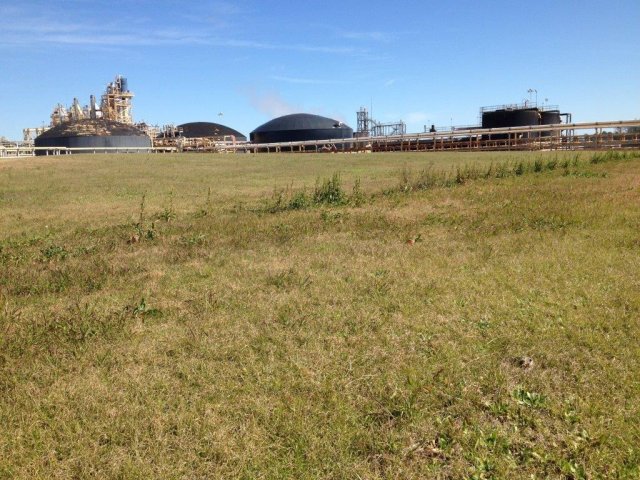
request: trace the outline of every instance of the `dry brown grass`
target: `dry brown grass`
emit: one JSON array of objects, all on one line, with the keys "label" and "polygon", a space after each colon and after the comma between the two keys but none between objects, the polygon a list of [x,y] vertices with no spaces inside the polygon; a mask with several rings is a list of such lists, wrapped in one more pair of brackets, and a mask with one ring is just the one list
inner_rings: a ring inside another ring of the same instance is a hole
[{"label": "dry brown grass", "polygon": [[[639,350],[637,343],[640,307],[640,162],[632,157],[592,164],[584,153],[577,166],[502,178],[474,179],[460,185],[402,193],[397,190],[399,173],[406,164],[414,177],[430,163],[433,170],[520,160],[512,155],[390,155],[358,156],[88,156],[0,163],[0,426],[0,477],[13,478],[462,478],[585,478],[636,478],[640,472]],[[312,188],[317,177],[326,178],[340,170],[346,191],[358,177],[368,197],[364,205],[319,206],[268,214],[273,187]],[[144,231],[153,230],[153,237],[130,243],[146,191]],[[522,369],[521,357],[532,357],[533,367]],[[203,215],[209,186],[213,202]]]}]

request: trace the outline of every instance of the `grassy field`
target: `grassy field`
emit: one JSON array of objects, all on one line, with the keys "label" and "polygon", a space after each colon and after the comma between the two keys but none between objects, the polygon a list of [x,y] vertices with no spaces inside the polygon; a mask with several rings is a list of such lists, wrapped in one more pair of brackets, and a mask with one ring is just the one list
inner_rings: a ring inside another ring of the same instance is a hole
[{"label": "grassy field", "polygon": [[459,154],[68,156],[0,161],[0,478],[337,478],[387,479],[404,478],[639,478],[640,462],[640,154],[548,153],[463,153]]}]

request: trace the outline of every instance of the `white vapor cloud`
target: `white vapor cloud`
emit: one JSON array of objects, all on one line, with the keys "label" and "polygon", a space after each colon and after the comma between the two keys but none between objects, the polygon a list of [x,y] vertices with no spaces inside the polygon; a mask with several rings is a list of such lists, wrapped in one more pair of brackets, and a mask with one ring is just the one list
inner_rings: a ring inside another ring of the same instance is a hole
[{"label": "white vapor cloud", "polygon": [[258,111],[265,114],[270,117],[278,117],[284,115],[301,112],[302,110],[300,107],[287,101],[277,92],[272,91],[261,93],[259,93],[253,90],[249,92],[249,100],[251,105]]}]

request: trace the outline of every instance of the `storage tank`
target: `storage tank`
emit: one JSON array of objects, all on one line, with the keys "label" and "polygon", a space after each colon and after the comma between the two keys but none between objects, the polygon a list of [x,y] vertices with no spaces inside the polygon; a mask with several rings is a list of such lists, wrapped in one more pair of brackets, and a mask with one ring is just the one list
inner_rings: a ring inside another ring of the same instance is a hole
[{"label": "storage tank", "polygon": [[[550,110],[541,112],[541,119],[540,121],[541,125],[555,125],[561,123],[561,116],[559,110]],[[544,131],[540,134],[544,137],[551,136],[553,131]]]},{"label": "storage tank", "polygon": [[500,128],[522,126],[535,126],[539,124],[540,117],[540,113],[537,108],[529,108],[527,109],[501,109],[493,111],[483,112],[482,117],[482,128]]},{"label": "storage tank", "polygon": [[233,136],[236,141],[246,141],[247,139],[245,135],[227,126],[210,122],[190,122],[178,126],[182,131],[181,136],[187,138],[213,138],[222,141],[227,137]]},{"label": "storage tank", "polygon": [[273,143],[299,141],[340,139],[353,138],[353,129],[337,120],[312,114],[300,113],[282,116],[272,120],[260,126],[250,133],[250,140],[255,143]]},{"label": "storage tank", "polygon": [[[151,138],[141,131],[133,126],[101,118],[93,120],[89,118],[63,123],[44,132],[34,140],[35,147],[51,147],[84,148],[91,149],[90,151],[73,153],[116,153],[116,150],[107,150],[106,148],[117,148],[121,149],[120,153],[128,148],[146,148],[150,150],[152,146]],[[45,155],[52,152],[46,150],[36,150],[36,155]],[[149,150],[132,150],[137,152]]]},{"label": "storage tank", "polygon": [[[491,111],[484,111],[482,114],[482,128],[502,128],[528,126],[537,126],[540,122],[540,111],[536,108],[516,108],[512,109],[499,109]],[[535,133],[524,133],[522,137],[533,137],[539,135]],[[492,138],[506,138],[507,134],[502,135],[492,135]]]}]

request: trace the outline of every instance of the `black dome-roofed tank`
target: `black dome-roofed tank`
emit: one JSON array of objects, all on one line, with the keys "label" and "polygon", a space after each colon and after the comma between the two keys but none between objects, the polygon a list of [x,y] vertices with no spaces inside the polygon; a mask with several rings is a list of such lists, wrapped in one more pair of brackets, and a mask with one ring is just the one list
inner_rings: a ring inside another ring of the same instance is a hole
[{"label": "black dome-roofed tank", "polygon": [[177,126],[183,130],[181,136],[187,138],[214,138],[217,140],[224,140],[224,137],[234,136],[236,141],[246,141],[247,139],[245,135],[227,126],[210,122],[191,122]]},{"label": "black dome-roofed tank", "polygon": [[[541,122],[540,120],[541,125],[555,125],[561,123],[561,116],[559,110],[550,110],[541,112]],[[551,136],[553,131],[544,131],[540,134],[544,137]]]},{"label": "black dome-roofed tank", "polygon": [[[116,148],[124,150],[128,148],[136,148],[131,151],[145,151],[144,149],[151,149],[152,145],[151,138],[143,132],[131,125],[104,119],[83,119],[63,123],[44,132],[34,140],[34,146],[38,148],[49,147],[84,148],[90,150],[71,153],[116,153],[116,150],[110,150]],[[48,154],[49,150],[35,150],[36,155],[43,155]]]},{"label": "black dome-roofed tank", "polygon": [[260,126],[250,133],[250,140],[255,143],[272,143],[317,140],[323,140],[353,138],[353,129],[339,121],[329,118],[311,114],[301,113],[282,116],[274,119]]}]

